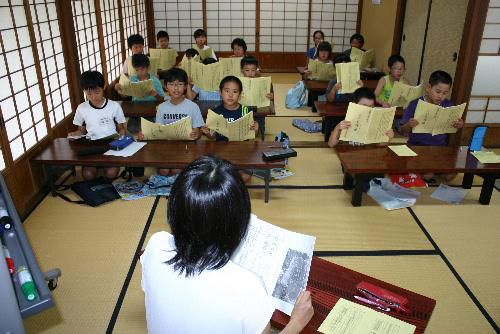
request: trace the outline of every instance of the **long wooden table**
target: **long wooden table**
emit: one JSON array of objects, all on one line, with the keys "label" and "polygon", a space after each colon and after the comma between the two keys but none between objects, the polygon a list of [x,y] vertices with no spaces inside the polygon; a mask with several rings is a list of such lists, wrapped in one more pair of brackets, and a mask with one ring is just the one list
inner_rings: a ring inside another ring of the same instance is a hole
[{"label": "long wooden table", "polygon": [[[385,76],[385,73],[380,71],[371,71],[364,70],[360,71],[360,78],[363,80],[378,80],[382,77]],[[296,67],[297,72],[302,75],[303,75],[307,68],[306,66],[302,66],[300,67]]]},{"label": "long wooden table", "polygon": [[387,147],[373,146],[364,146],[338,145],[336,150],[344,170],[344,176],[343,185],[344,189],[353,189],[351,204],[356,207],[361,206],[363,189],[363,185],[371,178],[388,174],[406,174],[412,172],[421,174],[430,173],[464,173],[462,188],[471,189],[474,174],[484,178],[479,199],[479,204],[488,205],[490,201],[496,179],[500,178],[500,164],[482,164],[472,155],[468,151],[467,146],[411,146],[409,147],[419,155],[414,157],[399,157]]},{"label": "long wooden table", "polygon": [[[324,133],[325,142],[328,142],[331,132],[338,123],[344,119],[346,114],[349,103],[343,102],[333,102],[315,101],[314,103],[317,111],[322,118],[323,122],[322,132]],[[404,113],[404,108],[398,107],[395,114],[395,119],[398,119],[402,117]]]},{"label": "long wooden table", "polygon": [[[308,106],[312,106],[312,113],[317,111],[316,107],[314,103],[318,100],[319,95],[325,94],[327,88],[330,81],[316,80],[303,80],[305,86],[308,91]],[[377,87],[378,80],[362,80],[364,84],[364,87],[367,87],[373,90]]]},{"label": "long wooden table", "polygon": [[[133,123],[132,127],[128,127],[130,132],[135,133],[140,129],[139,117],[142,117],[152,119],[156,117],[157,107],[163,102],[152,101],[154,102],[142,102],[120,101],[125,117],[130,117],[129,122]],[[254,113],[254,118],[259,124],[259,131],[262,140],[264,140],[265,130],[265,117],[272,115],[275,115],[275,109],[274,104],[272,101],[269,107],[258,108],[257,112]],[[221,102],[217,101],[195,100],[194,102],[198,105],[204,119],[206,119],[207,115],[209,109],[213,109],[218,106]]]},{"label": "long wooden table", "polygon": [[[306,334],[318,333],[318,329],[338,300],[343,298],[412,324],[416,326],[415,334],[423,334],[427,326],[435,307],[436,301],[432,299],[405,289],[335,264],[317,257],[313,257],[307,286],[307,290],[311,292],[312,302],[314,309],[314,314],[311,320],[301,333]],[[355,287],[361,282],[368,282],[377,286],[395,293],[408,299],[408,307],[412,313],[406,314],[393,311],[387,312],[380,311],[375,307],[361,302],[353,297],[360,294]],[[276,310],[272,316],[271,323],[276,328],[284,328],[289,321],[290,317],[280,311]]]},{"label": "long wooden table", "polygon": [[78,156],[78,151],[84,148],[106,145],[91,143],[84,141],[72,141],[66,138],[57,138],[44,150],[33,158],[33,162],[44,164],[49,167],[49,180],[52,194],[55,195],[55,188],[51,166],[74,166],[78,165],[89,166],[112,167],[112,166],[131,167],[184,168],[193,161],[205,155],[215,155],[229,161],[236,167],[240,169],[255,169],[264,171],[265,191],[265,202],[269,202],[269,187],[271,180],[271,169],[285,167],[285,160],[267,162],[262,159],[262,152],[275,150],[282,147],[272,142],[250,141],[241,142],[185,141],[151,141],[131,157],[125,157],[107,156],[100,154],[84,156]]}]

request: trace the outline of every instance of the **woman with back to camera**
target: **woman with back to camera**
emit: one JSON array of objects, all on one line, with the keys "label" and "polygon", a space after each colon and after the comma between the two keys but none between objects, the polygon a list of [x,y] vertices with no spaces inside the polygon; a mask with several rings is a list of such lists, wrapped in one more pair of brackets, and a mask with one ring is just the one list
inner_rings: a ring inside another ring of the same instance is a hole
[{"label": "woman with back to camera", "polygon": [[[245,235],[250,220],[251,206],[248,192],[237,170],[230,164],[216,157],[205,156],[191,163],[178,177],[172,188],[168,203],[167,218],[173,234],[158,232],[152,236],[141,258],[142,268],[142,287],[145,293],[148,333],[271,333],[270,320],[275,308],[261,281],[256,275],[233,262],[231,257]],[[310,293],[304,290],[298,297],[289,322],[281,333],[300,333],[313,316]]]}]

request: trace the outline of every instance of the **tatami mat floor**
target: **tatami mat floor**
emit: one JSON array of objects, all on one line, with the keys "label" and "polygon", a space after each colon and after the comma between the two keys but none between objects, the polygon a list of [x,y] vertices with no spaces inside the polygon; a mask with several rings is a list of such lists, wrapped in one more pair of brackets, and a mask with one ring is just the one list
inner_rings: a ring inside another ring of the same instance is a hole
[{"label": "tatami mat floor", "polygon": [[[482,206],[477,203],[480,187],[470,189],[463,204],[453,205],[431,199],[430,195],[435,188],[419,189],[422,195],[411,210],[386,211],[364,194],[362,207],[354,208],[350,205],[351,192],[341,189],[342,177],[339,161],[333,149],[316,147],[312,148],[297,148],[298,157],[289,160],[289,167],[296,174],[288,179],[273,182],[270,203],[264,203],[262,181],[254,176],[250,193],[254,213],[263,219],[287,229],[317,236],[315,252],[328,260],[436,299],[437,305],[426,332],[435,334],[448,333],[494,333],[500,322],[500,270],[498,241],[500,236],[500,193],[495,189],[490,206]],[[140,284],[141,276],[141,263],[135,263],[134,251],[145,247],[150,236],[156,232],[169,229],[166,218],[167,200],[150,198],[132,202],[116,201],[97,208],[79,206],[48,196],[27,219],[24,225],[43,270],[60,267],[63,274],[54,293],[56,307],[24,321],[28,333],[104,333],[108,329],[115,333],[143,333],[147,331],[145,318],[144,297]],[[269,117],[266,123],[270,141],[277,131],[284,130],[295,141],[323,142],[320,134],[307,134],[291,126],[293,117],[307,117],[314,121],[320,119],[307,108],[288,114],[283,102],[286,91],[300,78],[295,74],[280,74],[273,78],[278,109],[276,117]],[[141,235],[145,235],[145,242],[140,244]],[[454,183],[461,184],[460,174]],[[482,180],[476,177],[475,184],[479,185]]]}]

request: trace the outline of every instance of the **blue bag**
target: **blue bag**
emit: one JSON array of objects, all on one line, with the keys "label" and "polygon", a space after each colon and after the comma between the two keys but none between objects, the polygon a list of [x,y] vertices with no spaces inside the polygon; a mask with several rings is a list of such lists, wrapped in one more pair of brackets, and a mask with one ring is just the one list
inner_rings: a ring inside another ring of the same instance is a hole
[{"label": "blue bag", "polygon": [[297,109],[303,107],[307,105],[307,90],[303,82],[304,81],[299,81],[296,85],[287,92],[286,101],[286,107],[290,109]]},{"label": "blue bag", "polygon": [[317,122],[314,122],[310,120],[306,119],[293,119],[292,124],[294,126],[308,133],[312,133],[321,132],[322,128],[322,124]]}]

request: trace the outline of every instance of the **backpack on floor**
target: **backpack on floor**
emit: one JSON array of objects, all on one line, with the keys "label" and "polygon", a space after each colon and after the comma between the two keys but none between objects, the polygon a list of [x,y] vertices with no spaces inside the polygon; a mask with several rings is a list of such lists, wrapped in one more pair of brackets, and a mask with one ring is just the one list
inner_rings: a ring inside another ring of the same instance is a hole
[{"label": "backpack on floor", "polygon": [[303,82],[304,81],[299,81],[296,85],[287,92],[286,101],[286,107],[290,109],[297,109],[303,107],[307,105],[307,90]]},{"label": "backpack on floor", "polygon": [[314,122],[310,120],[306,119],[293,119],[292,124],[293,126],[298,128],[308,133],[314,133],[321,132],[322,128],[322,124],[317,122]]}]

